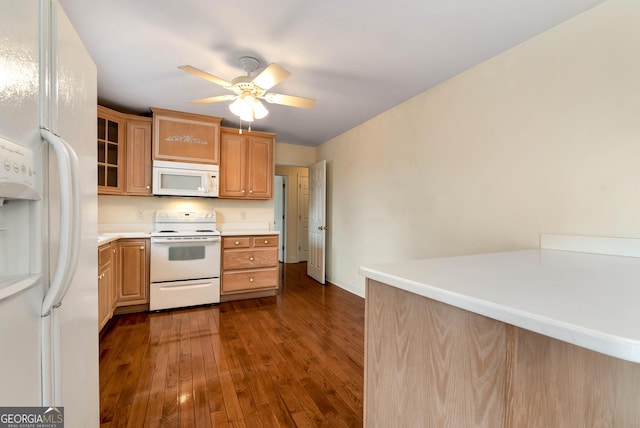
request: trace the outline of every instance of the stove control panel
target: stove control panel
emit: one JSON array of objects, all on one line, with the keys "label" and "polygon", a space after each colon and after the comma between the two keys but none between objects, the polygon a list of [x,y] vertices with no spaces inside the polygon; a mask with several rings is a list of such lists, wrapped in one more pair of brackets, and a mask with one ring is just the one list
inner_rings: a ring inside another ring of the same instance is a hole
[{"label": "stove control panel", "polygon": [[176,210],[161,210],[156,212],[155,219],[156,223],[216,223],[216,215],[215,211],[197,210],[188,211]]}]

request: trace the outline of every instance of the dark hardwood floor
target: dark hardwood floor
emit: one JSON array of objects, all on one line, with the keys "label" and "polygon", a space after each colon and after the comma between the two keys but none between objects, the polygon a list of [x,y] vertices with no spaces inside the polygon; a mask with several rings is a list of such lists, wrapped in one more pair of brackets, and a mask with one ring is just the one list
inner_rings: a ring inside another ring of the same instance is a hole
[{"label": "dark hardwood floor", "polygon": [[101,424],[105,427],[361,427],[363,410],[364,306],[364,300],[331,284],[322,286],[306,276],[306,263],[281,265],[281,286],[278,296],[225,303],[218,305],[153,313],[142,313],[116,316],[110,322],[100,344]]}]

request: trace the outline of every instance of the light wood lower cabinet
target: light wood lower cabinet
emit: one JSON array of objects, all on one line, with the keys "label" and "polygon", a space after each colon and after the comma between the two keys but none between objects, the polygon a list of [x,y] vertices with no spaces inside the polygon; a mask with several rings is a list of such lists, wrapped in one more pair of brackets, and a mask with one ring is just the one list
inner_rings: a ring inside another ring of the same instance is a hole
[{"label": "light wood lower cabinet", "polygon": [[[113,316],[116,309],[139,305],[149,305],[149,239],[141,238],[142,239],[123,239],[99,246],[98,251],[98,311],[99,329],[101,330]],[[121,312],[132,312],[130,308]]]},{"label": "light wood lower cabinet", "polygon": [[251,292],[272,290],[274,295],[278,287],[278,235],[261,235],[259,236],[235,236],[223,237],[222,244],[222,267],[221,296],[238,295]]},{"label": "light wood lower cabinet", "polygon": [[149,304],[149,297],[148,293],[149,287],[149,239],[120,239],[118,242],[118,288],[117,306],[124,306],[144,304]]},{"label": "light wood lower cabinet", "polygon": [[115,306],[116,286],[115,275],[115,265],[116,243],[109,243],[99,247],[98,252],[98,317],[99,329],[102,329],[107,322],[112,317]]}]

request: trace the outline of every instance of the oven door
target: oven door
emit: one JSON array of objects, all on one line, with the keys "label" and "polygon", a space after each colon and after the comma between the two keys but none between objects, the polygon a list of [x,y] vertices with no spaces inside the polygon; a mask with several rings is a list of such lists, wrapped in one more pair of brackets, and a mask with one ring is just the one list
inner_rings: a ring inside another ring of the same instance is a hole
[{"label": "oven door", "polygon": [[151,241],[150,262],[150,282],[160,282],[209,278],[220,278],[220,236],[209,236],[207,237],[195,237],[173,238],[152,237]]}]

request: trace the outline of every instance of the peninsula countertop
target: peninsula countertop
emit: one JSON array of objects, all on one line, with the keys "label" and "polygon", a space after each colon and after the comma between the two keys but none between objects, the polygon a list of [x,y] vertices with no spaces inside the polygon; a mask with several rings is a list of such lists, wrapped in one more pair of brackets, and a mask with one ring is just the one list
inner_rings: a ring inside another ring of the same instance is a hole
[{"label": "peninsula countertop", "polygon": [[361,274],[370,279],[553,338],[624,360],[640,363],[640,257],[596,254],[550,249],[533,249],[519,251],[385,263],[360,267]]}]

